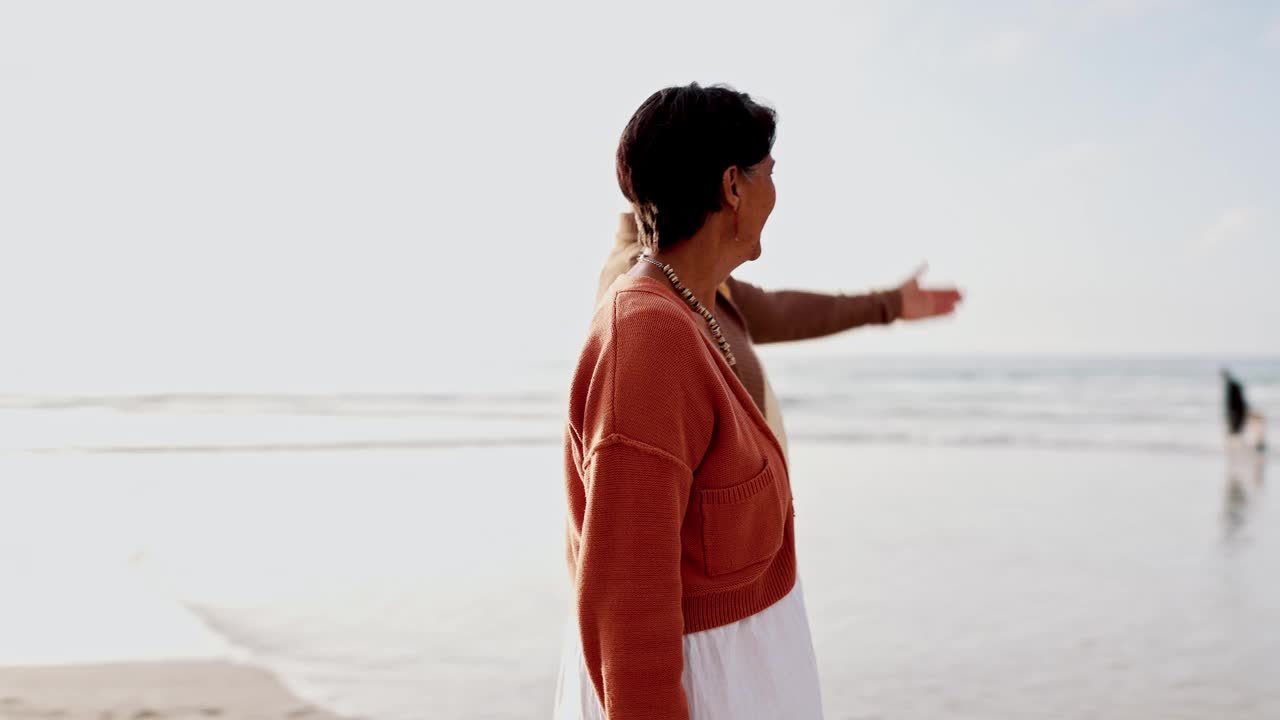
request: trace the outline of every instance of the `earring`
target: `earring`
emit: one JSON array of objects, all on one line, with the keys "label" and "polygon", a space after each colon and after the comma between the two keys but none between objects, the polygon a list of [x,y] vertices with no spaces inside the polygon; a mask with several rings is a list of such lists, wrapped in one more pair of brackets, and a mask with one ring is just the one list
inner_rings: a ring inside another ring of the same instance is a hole
[{"label": "earring", "polygon": [[739,215],[737,210],[735,209],[733,216],[733,220],[734,240],[736,243],[739,239]]}]

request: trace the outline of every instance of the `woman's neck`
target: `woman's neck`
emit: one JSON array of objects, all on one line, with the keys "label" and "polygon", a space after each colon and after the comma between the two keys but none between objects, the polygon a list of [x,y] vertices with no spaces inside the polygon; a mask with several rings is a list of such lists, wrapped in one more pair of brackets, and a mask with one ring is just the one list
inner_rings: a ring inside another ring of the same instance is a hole
[{"label": "woman's neck", "polygon": [[[726,267],[724,256],[719,245],[715,224],[709,221],[699,233],[669,249],[663,250],[652,254],[653,259],[672,268],[682,284],[710,311],[714,313],[717,289],[728,277],[736,263]],[[641,262],[636,265],[636,272],[670,282],[661,269],[649,263]]]}]

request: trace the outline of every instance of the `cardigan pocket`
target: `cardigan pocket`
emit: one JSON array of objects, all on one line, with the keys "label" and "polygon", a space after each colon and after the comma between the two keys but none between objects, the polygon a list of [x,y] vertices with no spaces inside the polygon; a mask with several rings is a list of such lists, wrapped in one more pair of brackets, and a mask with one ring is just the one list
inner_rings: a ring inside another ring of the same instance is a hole
[{"label": "cardigan pocket", "polygon": [[742,483],[724,488],[700,489],[703,550],[706,574],[711,577],[731,574],[772,559],[782,547],[789,498],[784,500],[771,465],[766,462],[764,469],[754,477]]}]

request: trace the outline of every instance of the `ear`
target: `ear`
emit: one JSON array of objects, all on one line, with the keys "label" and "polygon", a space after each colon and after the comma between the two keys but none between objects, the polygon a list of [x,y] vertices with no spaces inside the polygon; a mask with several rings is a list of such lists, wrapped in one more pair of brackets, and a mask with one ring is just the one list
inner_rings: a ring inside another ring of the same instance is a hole
[{"label": "ear", "polygon": [[722,178],[722,199],[725,205],[734,211],[738,210],[741,199],[738,192],[738,184],[741,179],[741,174],[737,166],[731,166],[724,171]]}]

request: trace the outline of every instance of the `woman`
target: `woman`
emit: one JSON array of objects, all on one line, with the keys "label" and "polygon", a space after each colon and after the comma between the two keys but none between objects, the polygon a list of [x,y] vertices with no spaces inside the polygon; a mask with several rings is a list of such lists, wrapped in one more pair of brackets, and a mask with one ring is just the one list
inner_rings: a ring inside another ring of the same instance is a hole
[{"label": "woman", "polygon": [[565,441],[568,565],[575,585],[576,621],[571,624],[557,698],[556,718],[629,719],[820,718],[822,714],[817,668],[796,569],[790,484],[784,451],[733,369],[736,359],[715,318],[716,290],[740,264],[760,257],[760,235],[775,203],[771,154],[776,124],[774,111],[729,88],[692,85],[659,90],[638,109],[623,132],[617,155],[618,183],[635,210],[645,257],[614,283],[597,308],[573,381]]}]

